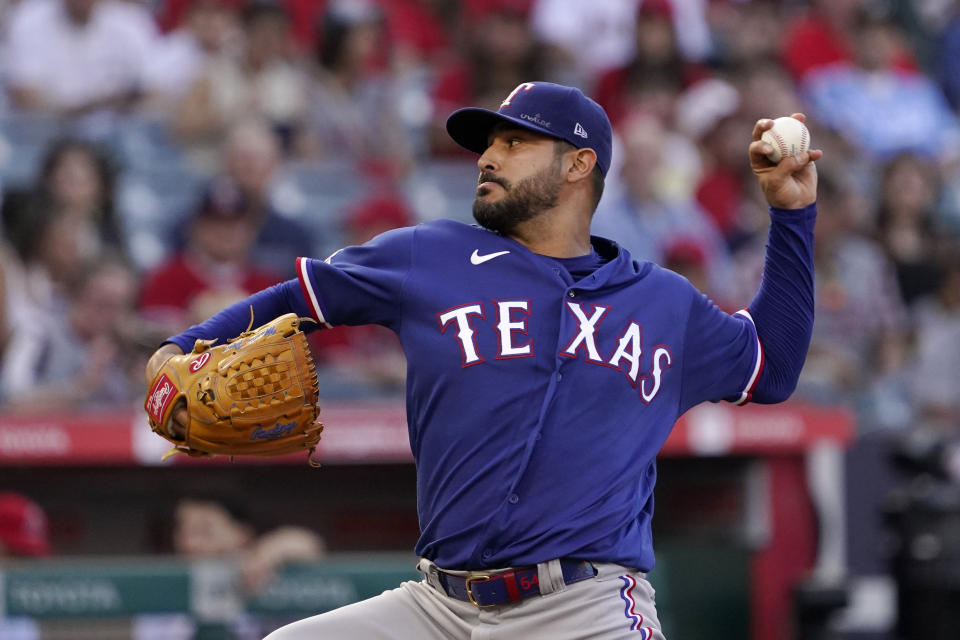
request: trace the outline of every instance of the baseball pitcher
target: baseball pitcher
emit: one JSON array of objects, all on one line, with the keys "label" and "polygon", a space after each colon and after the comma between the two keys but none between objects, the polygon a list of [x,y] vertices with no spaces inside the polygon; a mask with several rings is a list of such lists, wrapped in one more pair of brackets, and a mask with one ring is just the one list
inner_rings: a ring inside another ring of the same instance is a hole
[{"label": "baseball pitcher", "polygon": [[[770,145],[760,139],[772,121],[758,121],[748,151],[749,161],[770,207],[771,224],[764,277],[750,307],[731,315],[720,310],[683,278],[652,263],[636,261],[612,240],[590,236],[590,225],[611,161],[611,126],[603,109],[576,88],[530,81],[510,92],[496,112],[472,107],[454,112],[446,123],[453,140],[479,155],[474,215],[478,226],[443,219],[387,232],[361,246],[349,246],[325,260],[299,258],[296,278],[258,293],[169,339],[148,364],[147,379],[152,382],[168,357],[191,351],[197,341],[225,341],[249,328],[251,311],[262,321],[290,314],[314,319],[316,327],[377,323],[398,333],[408,361],[406,400],[410,443],[416,462],[421,535],[415,549],[423,577],[374,598],[284,626],[269,636],[270,640],[327,638],[437,640],[449,638],[663,639],[646,573],[655,566],[651,526],[657,454],[681,413],[704,401],[779,403],[793,392],[804,360],[813,325],[813,237],[818,149],[770,162]],[[190,416],[177,407],[160,413],[157,428],[182,441]]]}]

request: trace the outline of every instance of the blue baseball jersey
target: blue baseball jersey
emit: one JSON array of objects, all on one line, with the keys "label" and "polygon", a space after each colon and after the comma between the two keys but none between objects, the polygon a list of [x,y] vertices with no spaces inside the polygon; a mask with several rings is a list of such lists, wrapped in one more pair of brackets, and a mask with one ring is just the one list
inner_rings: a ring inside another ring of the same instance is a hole
[{"label": "blue baseball jersey", "polygon": [[415,552],[448,569],[474,569],[526,565],[564,556],[617,563],[649,571],[654,565],[651,525],[657,454],[679,416],[699,402],[723,400],[748,402],[763,368],[763,354],[750,313],[726,314],[682,277],[648,262],[637,262],[614,243],[594,236],[592,243],[602,265],[576,280],[560,260],[534,253],[516,241],[475,226],[442,220],[387,232],[364,245],[345,248],[326,260],[298,259],[298,278],[314,317],[327,326],[378,323],[398,333],[408,362],[407,405],[409,436],[417,470],[420,537]]}]

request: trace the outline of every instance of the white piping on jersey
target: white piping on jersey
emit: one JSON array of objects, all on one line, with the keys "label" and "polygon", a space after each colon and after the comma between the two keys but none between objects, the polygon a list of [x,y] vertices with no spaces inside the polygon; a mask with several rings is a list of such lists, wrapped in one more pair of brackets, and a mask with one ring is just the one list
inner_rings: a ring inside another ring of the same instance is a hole
[{"label": "white piping on jersey", "polygon": [[333,326],[326,321],[315,294],[314,289],[307,270],[307,258],[301,257],[297,259],[297,267],[298,275],[304,288],[308,294],[309,298],[308,302],[310,303],[317,319],[324,327],[329,328]]},{"label": "white piping on jersey", "polygon": [[[757,335],[757,354],[754,369],[747,383],[745,388],[741,393],[740,398],[733,403],[738,406],[746,404],[752,398],[752,392],[762,367],[763,357],[762,346]],[[735,313],[734,315],[740,315],[748,319],[753,326],[756,335],[756,328],[754,320],[746,308]]]}]

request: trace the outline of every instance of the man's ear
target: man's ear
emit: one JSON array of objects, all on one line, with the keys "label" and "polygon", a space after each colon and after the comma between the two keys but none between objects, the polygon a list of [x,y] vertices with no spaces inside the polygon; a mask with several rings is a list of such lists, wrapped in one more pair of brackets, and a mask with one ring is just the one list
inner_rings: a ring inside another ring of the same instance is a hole
[{"label": "man's ear", "polygon": [[573,150],[572,162],[567,172],[567,180],[570,182],[576,182],[590,177],[597,162],[597,157],[595,152],[591,149],[587,148]]}]

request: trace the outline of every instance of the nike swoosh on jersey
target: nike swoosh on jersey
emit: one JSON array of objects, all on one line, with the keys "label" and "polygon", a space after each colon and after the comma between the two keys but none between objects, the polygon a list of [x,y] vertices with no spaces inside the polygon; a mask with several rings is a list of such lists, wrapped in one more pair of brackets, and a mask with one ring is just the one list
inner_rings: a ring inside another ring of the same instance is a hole
[{"label": "nike swoosh on jersey", "polygon": [[508,250],[482,255],[481,256],[476,248],[470,257],[471,263],[476,266],[503,255],[510,253],[510,251]]}]

